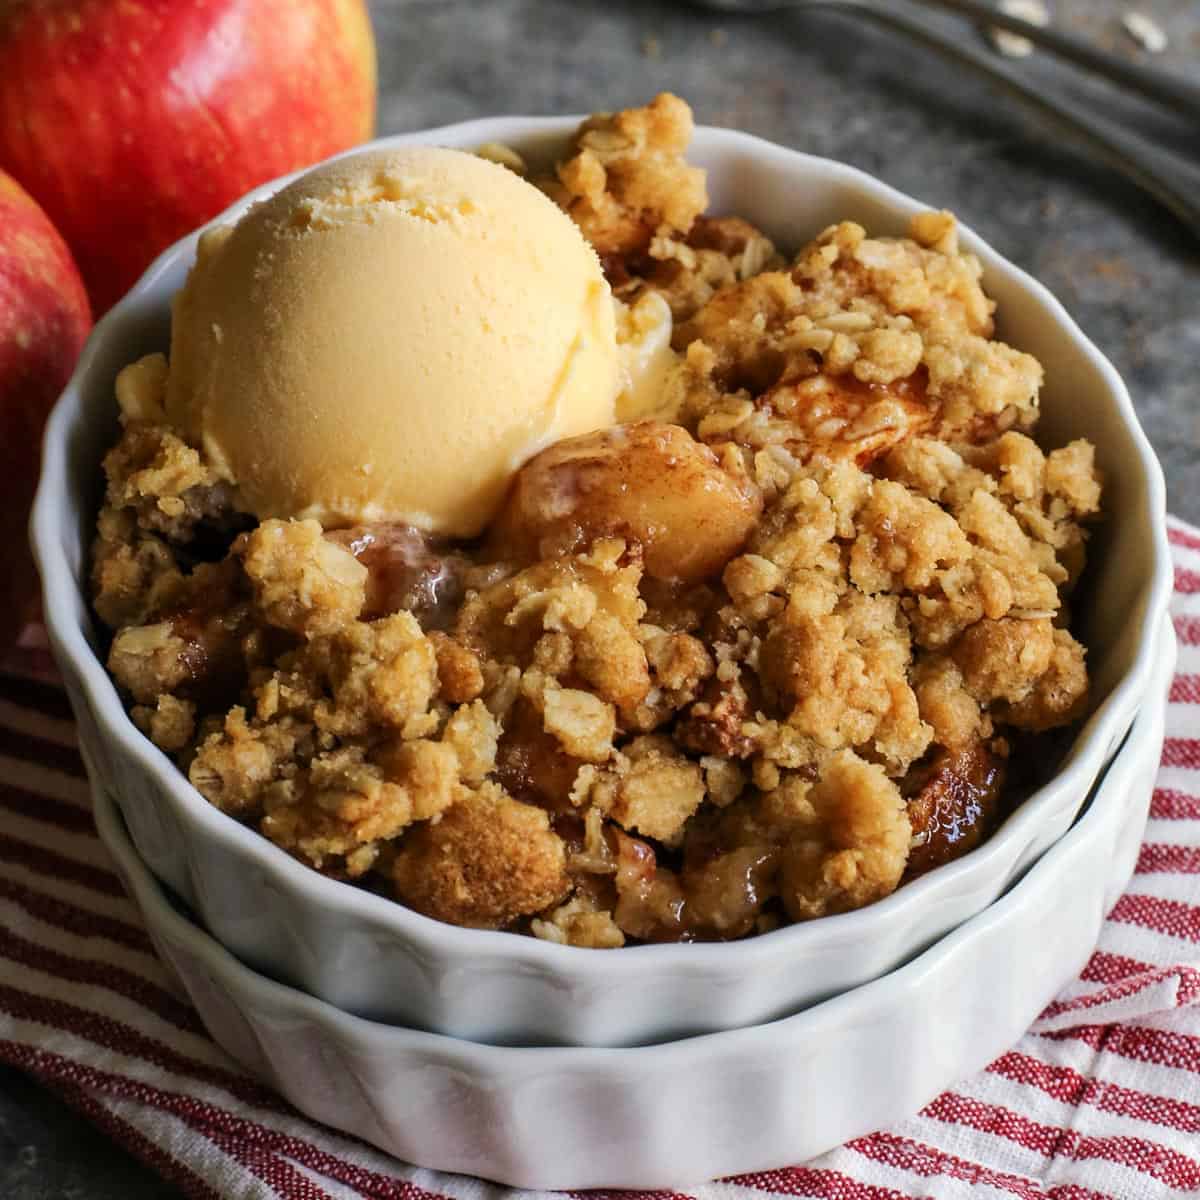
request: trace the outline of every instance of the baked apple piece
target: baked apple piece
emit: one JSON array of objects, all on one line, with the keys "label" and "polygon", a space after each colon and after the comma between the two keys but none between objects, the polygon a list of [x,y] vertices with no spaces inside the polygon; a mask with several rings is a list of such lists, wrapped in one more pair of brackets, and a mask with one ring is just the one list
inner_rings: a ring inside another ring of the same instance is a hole
[{"label": "baked apple piece", "polygon": [[981,741],[975,740],[963,747],[938,750],[926,766],[915,768],[906,782],[907,810],[915,839],[906,865],[905,878],[911,879],[957,858],[976,848],[993,830],[1000,816],[1000,802],[1005,776],[1004,762]]},{"label": "baked apple piece", "polygon": [[836,375],[821,373],[797,382],[783,382],[768,390],[757,402],[757,407],[796,426],[796,437],[786,445],[802,459],[818,454],[837,459],[850,459],[863,469],[898,444],[929,429],[936,417],[936,406],[927,397],[927,374],[922,368],[910,376],[886,384],[863,382],[851,374]]},{"label": "baked apple piece", "polygon": [[654,421],[643,421],[560,441],[532,459],[518,474],[489,537],[489,552],[497,558],[529,561],[573,552],[602,537],[621,537],[642,547],[644,574],[654,579],[687,584],[717,576],[729,560],[739,552],[755,526],[762,509],[762,497],[753,481],[733,470],[680,426]]}]

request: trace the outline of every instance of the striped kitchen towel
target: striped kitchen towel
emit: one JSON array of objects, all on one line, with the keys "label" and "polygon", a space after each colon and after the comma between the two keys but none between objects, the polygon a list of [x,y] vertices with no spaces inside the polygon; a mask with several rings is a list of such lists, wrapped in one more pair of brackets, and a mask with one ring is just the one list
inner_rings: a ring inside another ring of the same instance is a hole
[{"label": "striped kitchen towel", "polygon": [[[0,681],[0,1058],[32,1074],[190,1196],[472,1200],[506,1191],[479,1181],[411,1168],[355,1140],[309,1121],[244,1073],[212,1042],[159,963],[94,831],[87,788],[64,695],[53,683],[42,648],[31,644]],[[1160,774],[1135,878],[1106,921],[1097,949],[1081,975],[1011,1050],[904,1122],[792,1168],[713,1183],[688,1193],[704,1200],[749,1200],[751,1193],[847,1200],[891,1200],[904,1197],[1087,1200],[1200,1196],[1200,531],[1174,520],[1169,527],[1177,567],[1173,615],[1181,647]]]}]

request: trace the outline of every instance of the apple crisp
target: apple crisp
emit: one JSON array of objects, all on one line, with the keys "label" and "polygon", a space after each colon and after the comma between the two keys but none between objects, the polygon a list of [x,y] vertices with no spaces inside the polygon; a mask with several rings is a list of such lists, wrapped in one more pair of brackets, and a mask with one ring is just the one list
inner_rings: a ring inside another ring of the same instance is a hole
[{"label": "apple crisp", "polygon": [[576,222],[598,251],[618,302],[627,364],[651,363],[623,424],[549,446],[518,471],[501,512],[478,541],[450,544],[397,524],[325,530],[316,520],[256,522],[164,412],[169,365],[160,354],[127,367],[116,382],[123,432],[103,462],[108,482],[93,549],[94,610],[111,635],[108,665],[140,730],[174,758],[204,798],[316,870],[372,889],[439,920],[596,948],[646,941],[732,939],[863,906],[978,845],[1021,798],[1013,761],[1083,716],[1089,700],[1084,648],[1069,631],[1068,599],[1084,568],[1088,525],[1100,515],[1100,485],[1089,442],[1044,449],[1035,439],[1042,366],[997,338],[977,259],[960,250],[953,216],[925,211],[899,239],[843,221],[787,253],[738,215],[708,215],[704,172],[686,162],[692,115],[683,100],[664,94],[647,106],[585,120],[551,177],[535,180]]}]

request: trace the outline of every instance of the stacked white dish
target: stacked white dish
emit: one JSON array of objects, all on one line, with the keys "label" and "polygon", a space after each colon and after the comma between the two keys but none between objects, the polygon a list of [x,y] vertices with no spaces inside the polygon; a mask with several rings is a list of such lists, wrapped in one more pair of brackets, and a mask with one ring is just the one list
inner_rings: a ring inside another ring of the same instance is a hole
[{"label": "stacked white dish", "polygon": [[114,801],[97,792],[97,823],[164,959],[176,972],[211,1034],[232,1056],[307,1114],[419,1165],[477,1175],[518,1187],[551,1189],[683,1187],[718,1176],[788,1166],[902,1118],[1006,1050],[1088,959],[1104,916],[1128,880],[1139,850],[1162,740],[1165,691],[1174,661],[1173,632],[1165,623],[1158,641],[1158,663],[1143,710],[1079,820],[1008,893],[901,968],[792,1016],[739,1030],[636,1048],[499,1047],[363,1020],[249,970],[177,908],[135,851]]},{"label": "stacked white dish", "polygon": [[[1096,443],[1109,517],[1093,544],[1086,600],[1076,615],[1095,684],[1093,710],[1060,769],[979,849],[868,908],[728,945],[641,946],[607,954],[438,924],[378,897],[319,876],[209,805],[129,720],[99,657],[86,599],[87,557],[103,452],[116,430],[112,383],[120,366],[167,343],[170,301],[194,257],[195,234],[167,252],[98,328],[49,425],[33,534],[45,581],[47,622],[75,709],[104,832],[153,930],[218,1040],[307,1112],[357,1132],[410,1160],[539,1188],[675,1184],[792,1161],[903,1115],[1010,1043],[1087,955],[1104,911],[1131,871],[1158,755],[1173,643],[1165,615],[1171,580],[1161,475],[1118,376],[1045,290],[965,230],[963,244],[984,261],[986,290],[1000,302],[999,335],[1042,360],[1047,373],[1041,430],[1053,445],[1083,435]],[[699,129],[691,156],[709,170],[714,211],[736,211],[792,246],[838,219],[853,218],[877,233],[901,233],[918,204],[859,172],[727,131]],[[553,155],[575,120],[496,119],[387,140],[471,147],[490,140],[513,144],[534,159]],[[291,1033],[300,1025],[322,1050],[298,1060]],[[156,878],[181,899],[203,930],[173,910]],[[279,185],[249,195],[223,221]],[[419,1104],[401,1081],[421,1080]]]}]

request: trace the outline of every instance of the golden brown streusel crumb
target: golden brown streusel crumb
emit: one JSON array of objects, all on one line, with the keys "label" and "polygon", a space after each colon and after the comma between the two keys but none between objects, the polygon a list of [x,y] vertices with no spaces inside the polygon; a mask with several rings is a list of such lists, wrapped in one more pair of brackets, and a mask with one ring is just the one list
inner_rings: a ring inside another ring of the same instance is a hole
[{"label": "golden brown streusel crumb", "polygon": [[735,760],[717,755],[711,755],[700,758],[700,765],[704,772],[705,787],[708,800],[718,808],[724,808],[736,801],[743,793],[747,785],[747,780],[744,772]]},{"label": "golden brown streusel crumb", "polygon": [[869,496],[857,515],[859,530],[850,554],[850,580],[861,590],[868,593],[925,592],[932,586],[939,570],[965,562],[971,555],[967,536],[951,516],[929,501],[910,492],[901,485],[879,479],[871,485]]},{"label": "golden brown streusel crumb", "polygon": [[997,718],[1016,727],[1039,732],[1055,728],[1079,719],[1085,714],[1088,700],[1088,679],[1085,662],[1086,650],[1068,631],[1056,628],[1053,632],[1053,645],[1047,667],[1035,681],[1031,690],[1021,700],[997,706]]},{"label": "golden brown streusel crumb", "polygon": [[649,732],[670,719],[699,696],[702,686],[715,672],[715,662],[701,639],[685,633],[669,633],[656,626],[643,623],[641,627],[641,636],[652,678],[652,687],[645,700],[632,714],[626,714],[626,723],[632,729]]},{"label": "golden brown streusel crumb", "polygon": [[196,706],[191,702],[180,700],[166,692],[158,695],[154,708],[135,704],[130,714],[135,723],[155,744],[168,753],[173,753],[182,750],[192,741],[195,731]]},{"label": "golden brown streusel crumb", "polygon": [[[424,821],[436,818],[460,798],[462,767],[455,746],[449,742],[421,739],[408,741],[396,739],[375,750],[372,757],[380,767],[384,778],[408,792],[412,821]],[[478,765],[474,765],[469,773],[477,775]]]},{"label": "golden brown streusel crumb", "polygon": [[[363,872],[373,861],[373,849],[379,842],[391,839],[412,822],[414,790],[388,780],[380,765],[366,761],[358,747],[346,747],[315,757],[303,775],[269,784],[263,791],[264,814],[258,827],[265,836],[318,870],[352,876]],[[439,793],[421,791],[422,799],[431,800]]]},{"label": "golden brown streusel crumb", "polygon": [[239,540],[242,565],[254,590],[256,602],[268,623],[302,637],[331,633],[357,618],[364,605],[367,570],[346,550],[325,538],[320,523],[314,520],[288,521],[269,519]]},{"label": "golden brown streusel crumb", "polygon": [[496,784],[488,783],[461,798],[436,824],[421,824],[403,839],[390,869],[397,896],[415,910],[455,924],[499,929],[520,917],[538,913],[561,901],[570,889],[563,842],[551,828],[545,811],[513,799]]},{"label": "golden brown streusel crumb", "polygon": [[1094,446],[1085,440],[1077,439],[1064,447],[1051,451],[1046,460],[1045,490],[1052,497],[1064,503],[1070,515],[1077,519],[1098,513],[1100,504],[1100,481],[1096,472]]},{"label": "golden brown streusel crumb", "polygon": [[674,334],[676,348],[687,352],[688,379],[682,417],[704,440],[732,438],[757,450],[780,444],[801,459],[818,452],[868,461],[914,433],[933,428],[944,438],[978,441],[1034,422],[1042,371],[1035,360],[991,339],[991,305],[979,286],[980,264],[957,251],[952,236],[940,236],[932,248],[911,239],[872,239],[857,224],[845,223],[829,228],[799,254],[791,272],[768,271],[720,291]]},{"label": "golden brown streusel crumb", "polygon": [[[221,728],[202,741],[189,771],[193,784],[216,805],[251,820],[263,812],[260,828],[266,836],[319,869],[336,874],[353,874],[369,857],[363,848],[390,840],[411,823],[436,818],[471,786],[480,783],[494,767],[498,726],[479,702],[456,710],[439,737],[408,739],[394,727],[389,711],[375,712],[376,721],[363,743],[342,738],[340,747],[323,726],[331,716],[323,687],[312,687],[307,670],[278,671],[257,686],[257,710],[250,720],[242,709],[234,709]],[[291,658],[293,667],[300,665],[304,650]]]},{"label": "golden brown streusel crumb", "polygon": [[844,750],[827,763],[819,782],[810,785],[793,777],[785,781],[778,792],[767,797],[766,802],[785,812],[793,830],[785,848],[781,866],[781,897],[790,917],[799,921],[859,907],[890,893],[899,883],[907,860],[912,830],[898,787],[879,768]]},{"label": "golden brown streusel crumb", "polygon": [[722,289],[765,271],[782,268],[785,264],[768,237],[744,219],[733,217],[699,217],[684,236],[659,232],[643,253],[607,260],[608,275],[617,296],[630,303],[648,292],[658,293],[667,303],[675,322],[687,321]]},{"label": "golden brown streusel crumb", "polygon": [[265,724],[249,724],[244,708],[234,707],[226,716],[219,729],[203,735],[188,772],[190,781],[205,798],[224,812],[245,819],[255,819],[260,813],[265,789],[278,779],[294,772],[297,762],[302,762],[313,753],[315,740],[312,728],[291,718]]},{"label": "golden brown streusel crumb", "polygon": [[561,944],[592,948],[617,948],[625,945],[625,936],[614,920],[611,911],[597,909],[585,893],[579,893],[566,903],[554,909],[543,918],[535,918],[531,923],[531,930],[534,936]]},{"label": "golden brown streusel crumb", "polygon": [[478,787],[495,768],[500,730],[499,724],[481,700],[475,700],[456,709],[448,720],[442,735],[443,742],[455,751],[458,763],[458,770],[464,782],[473,787]]},{"label": "golden brown streusel crumb", "polygon": [[442,697],[448,702],[454,704],[466,704],[482,694],[485,684],[482,668],[478,656],[452,637],[440,631],[432,631],[427,635],[434,647],[437,661],[439,688]]},{"label": "golden brown streusel crumb", "polygon": [[921,718],[931,726],[935,742],[943,747],[955,749],[969,745],[979,738],[991,735],[990,723],[985,719],[979,702],[967,688],[962,672],[953,659],[946,655],[934,653],[919,656],[914,671],[914,689]]},{"label": "golden brown streusel crumb", "polygon": [[105,505],[113,510],[128,509],[134,513],[139,529],[160,534],[176,544],[190,540],[196,527],[204,521],[224,522],[232,513],[231,490],[201,458],[200,454],[166,426],[133,420],[126,425],[120,439],[103,461],[108,480]]},{"label": "golden brown streusel crumb", "polygon": [[412,615],[402,611],[371,623],[352,622],[327,637],[315,638],[293,659],[296,666],[327,681],[332,697],[318,701],[314,708],[314,722],[322,731],[340,737],[362,737],[372,726],[397,732],[406,737],[425,736],[438,723],[429,709],[438,689],[437,658],[433,647]]},{"label": "golden brown streusel crumb", "polygon": [[94,606],[103,623],[111,629],[144,623],[152,613],[171,603],[179,593],[183,578],[173,551],[161,536],[139,530],[132,510],[105,507],[98,517],[96,537],[93,542],[91,576]]},{"label": "golden brown streusel crumb", "polygon": [[558,165],[555,180],[539,181],[551,197],[565,209],[602,257],[645,248],[660,227],[685,233],[708,204],[703,171],[688,165],[683,155],[691,139],[693,126],[691,109],[675,95],[662,92],[648,105],[611,114],[597,114],[583,123],[573,141],[567,159]]},{"label": "golden brown streusel crumb", "polygon": [[952,657],[962,672],[966,689],[982,704],[1002,700],[1012,703],[1024,699],[1049,668],[1054,646],[1053,628],[1050,620],[1044,618],[1021,620],[1009,618],[994,620],[984,618],[965,630],[951,650]]},{"label": "golden brown streusel crumb", "polygon": [[769,238],[740,216],[704,216],[707,201],[703,173],[687,165],[684,155],[692,135],[692,110],[680,99],[665,93],[646,106],[593,117],[582,126],[555,177],[536,181],[575,219],[600,255],[615,296],[632,305],[649,290],[664,298],[675,321],[688,319],[724,287],[785,264]]},{"label": "golden brown streusel crumb", "polygon": [[523,669],[532,665],[539,648],[557,651],[538,668],[552,673],[574,671],[600,699],[624,709],[635,709],[650,689],[649,672],[637,625],[645,607],[636,590],[642,573],[636,561],[619,567],[624,543],[602,544],[595,553],[542,561],[467,599],[459,614],[455,637],[483,659]]},{"label": "golden brown streusel crumb", "polygon": [[704,779],[699,766],[679,753],[670,739],[654,735],[637,737],[627,745],[614,767],[593,774],[588,795],[590,801],[624,828],[635,830],[668,846],[680,844],[686,821],[697,811],[705,797]]},{"label": "golden brown streusel crumb", "polygon": [[572,688],[562,688],[548,680],[540,689],[540,700],[545,730],[556,738],[569,755],[587,762],[603,762],[612,756],[616,719],[614,707],[588,691]]},{"label": "golden brown streusel crumb", "polygon": [[122,420],[126,423],[137,421],[161,425],[167,422],[165,407],[169,369],[166,356],[155,352],[129,364],[120,371],[115,382],[115,392]]},{"label": "golden brown streusel crumb", "polygon": [[808,743],[805,761],[820,762],[823,751],[852,747],[866,748],[887,763],[890,773],[901,774],[926,750],[933,733],[921,720],[906,674],[911,651],[898,606],[890,596],[873,600],[850,591],[827,613],[788,615],[771,624],[760,655],[760,673],[792,736],[792,755],[802,748],[797,738]]},{"label": "golden brown streusel crumb", "polygon": [[138,702],[146,705],[155,704],[162,693],[170,693],[188,678],[188,670],[184,652],[187,647],[170,622],[127,628],[119,633],[112,643],[107,667],[123,688]]}]

